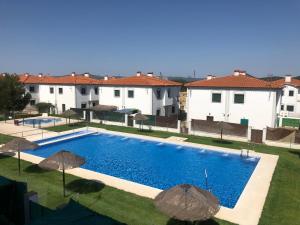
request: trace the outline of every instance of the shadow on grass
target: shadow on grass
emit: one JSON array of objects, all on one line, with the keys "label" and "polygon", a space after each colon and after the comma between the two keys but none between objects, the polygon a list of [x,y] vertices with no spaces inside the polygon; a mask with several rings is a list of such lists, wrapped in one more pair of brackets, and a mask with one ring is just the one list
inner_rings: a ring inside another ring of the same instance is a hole
[{"label": "shadow on grass", "polygon": [[84,179],[77,179],[70,182],[66,185],[66,189],[70,191],[75,192],[81,194],[86,194],[90,193],[97,192],[103,189],[105,186],[104,184],[97,181]]},{"label": "shadow on grass", "polygon": [[233,142],[226,140],[214,139],[213,141],[214,143],[223,144],[233,144]]},{"label": "shadow on grass", "polygon": [[298,156],[300,159],[300,151],[293,150],[289,150],[289,152],[293,154]]},{"label": "shadow on grass", "polygon": [[139,129],[136,131],[144,133],[151,133],[154,131],[152,130],[151,130],[147,129],[149,130],[145,129]]},{"label": "shadow on grass", "polygon": [[195,223],[190,222],[182,221],[174,219],[170,218],[172,219],[169,219],[166,225],[219,225],[219,223],[212,219],[210,219],[205,221],[193,222]]},{"label": "shadow on grass", "polygon": [[38,173],[36,174],[40,173],[43,173],[50,172],[50,170],[46,170],[41,168],[36,164],[32,164],[34,165],[27,166],[23,171],[29,173]]},{"label": "shadow on grass", "polygon": [[12,157],[16,154],[13,152],[0,152],[0,159],[9,158],[7,157]]}]

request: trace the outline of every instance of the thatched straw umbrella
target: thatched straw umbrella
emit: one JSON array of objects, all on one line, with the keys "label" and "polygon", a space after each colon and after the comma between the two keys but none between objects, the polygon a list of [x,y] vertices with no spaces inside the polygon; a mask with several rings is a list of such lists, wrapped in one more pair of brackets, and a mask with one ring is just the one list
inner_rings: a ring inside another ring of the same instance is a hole
[{"label": "thatched straw umbrella", "polygon": [[112,112],[117,110],[117,107],[112,105],[102,105],[98,104],[98,105],[92,107],[91,110],[99,112]]},{"label": "thatched straw umbrella", "polygon": [[70,110],[66,110],[62,115],[66,118],[66,123],[67,121],[67,117],[69,119],[69,123],[70,125],[70,121],[71,117],[79,116],[78,113],[73,110],[69,109]]},{"label": "thatched straw umbrella", "polygon": [[66,196],[65,189],[65,170],[72,169],[78,167],[79,167],[85,163],[85,159],[82,157],[76,155],[69,151],[63,150],[60,151],[45,159],[38,164],[41,168],[45,169],[56,170],[62,170],[63,174],[63,193],[64,197]]},{"label": "thatched straw umbrella", "polygon": [[143,126],[144,122],[145,121],[149,119],[150,118],[140,113],[138,113],[136,114],[135,115],[133,119],[137,121],[140,121],[140,130],[143,130]]},{"label": "thatched straw umbrella", "polygon": [[21,168],[20,153],[21,151],[30,150],[32,150],[38,148],[39,146],[38,144],[29,141],[24,138],[16,138],[10,141],[0,148],[0,151],[5,152],[17,152],[18,154],[18,164],[19,176],[21,172]]},{"label": "thatched straw umbrella", "polygon": [[99,104],[91,108],[92,111],[97,112],[103,113],[104,112],[113,112],[117,110],[117,107],[112,105],[101,105]]},{"label": "thatched straw umbrella", "polygon": [[220,207],[218,199],[208,191],[199,188],[188,184],[181,184],[164,191],[159,194],[155,199],[155,206],[162,212],[172,218],[183,221],[188,221],[192,222],[199,221],[203,221],[208,219],[212,217],[219,211]]},{"label": "thatched straw umbrella", "polygon": [[34,105],[27,105],[23,111],[25,113],[32,114],[32,112],[38,113],[38,108]]}]

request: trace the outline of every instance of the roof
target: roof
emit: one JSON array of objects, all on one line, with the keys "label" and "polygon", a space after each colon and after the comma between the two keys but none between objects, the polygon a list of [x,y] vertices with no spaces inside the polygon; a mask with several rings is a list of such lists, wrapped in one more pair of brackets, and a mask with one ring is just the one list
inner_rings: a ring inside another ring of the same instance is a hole
[{"label": "roof", "polygon": [[210,88],[214,87],[219,88],[242,88],[263,89],[270,89],[279,88],[272,85],[273,83],[256,78],[248,74],[240,74],[238,75],[231,75],[220,77],[211,77],[211,79],[200,80],[188,83],[184,86],[189,87],[203,87]]},{"label": "roof", "polygon": [[285,79],[286,78],[282,78],[278,80],[272,82],[272,86],[275,86],[281,88],[285,85],[289,85],[297,87],[300,87],[300,80],[298,79],[292,78],[291,76],[291,80],[290,82],[286,82]]},{"label": "roof", "polygon": [[103,85],[107,85],[126,86],[182,86],[182,84],[178,82],[162,79],[154,76],[150,76],[142,74],[138,75],[137,75],[126,77],[118,78],[105,80],[105,79],[101,81],[102,86]]},{"label": "roof", "polygon": [[77,75],[79,74],[74,75],[58,76],[38,75],[32,75],[24,74],[19,76],[21,82],[27,84],[69,84],[74,85],[78,84],[93,85],[98,84],[101,82],[99,80],[83,75]]}]

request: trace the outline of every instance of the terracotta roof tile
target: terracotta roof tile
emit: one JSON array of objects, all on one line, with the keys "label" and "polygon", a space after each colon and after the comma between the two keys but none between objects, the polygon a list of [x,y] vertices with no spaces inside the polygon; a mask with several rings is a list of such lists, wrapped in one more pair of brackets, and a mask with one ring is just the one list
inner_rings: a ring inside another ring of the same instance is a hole
[{"label": "terracotta roof tile", "polygon": [[118,78],[114,79],[102,80],[101,83],[103,85],[107,85],[114,86],[112,85],[121,86],[181,86],[182,84],[180,83],[168,80],[166,80],[153,76],[149,76],[141,74],[141,75],[138,76],[136,75],[128,77]]},{"label": "terracotta roof tile", "polygon": [[93,85],[101,83],[100,82],[100,80],[99,80],[84,76],[85,75],[79,75],[71,76],[73,75],[59,76],[47,76],[41,75],[43,76],[35,75],[28,75],[24,74],[19,76],[21,82],[25,83],[26,84],[74,84],[84,84],[88,85],[89,84]]},{"label": "terracotta roof tile", "polygon": [[206,80],[200,80],[188,83],[184,86],[189,87],[207,87],[226,88],[244,88],[263,89],[267,89],[278,88],[273,86],[272,87],[272,82],[265,81],[254,77],[247,74],[243,75],[239,74],[241,75],[232,75],[221,77],[219,77],[213,78],[209,80],[205,79]]},{"label": "terracotta roof tile", "polygon": [[291,78],[291,82],[287,82],[286,83],[285,78],[283,78],[272,82],[272,86],[277,86],[275,87],[281,88],[285,85],[289,85],[297,87],[300,87],[300,81],[299,79]]}]

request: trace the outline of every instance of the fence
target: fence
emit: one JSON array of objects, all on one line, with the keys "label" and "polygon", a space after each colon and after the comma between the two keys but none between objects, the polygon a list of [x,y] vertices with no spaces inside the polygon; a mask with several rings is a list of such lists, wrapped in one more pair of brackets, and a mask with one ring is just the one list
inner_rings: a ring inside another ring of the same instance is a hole
[{"label": "fence", "polygon": [[111,112],[93,112],[93,117],[91,118],[96,119],[115,122],[125,123],[125,113]]},{"label": "fence", "polygon": [[[143,121],[143,125],[155,126],[160,127],[164,127],[177,129],[178,127],[178,119],[177,115],[166,117],[168,116],[161,116],[145,115],[150,119]],[[136,121],[136,124],[141,124],[141,121]]]},{"label": "fence", "polygon": [[292,138],[293,140],[295,136],[295,131],[294,129],[280,128],[269,128],[268,126],[266,136],[266,140],[274,141],[285,142],[290,142]]},{"label": "fence", "polygon": [[192,119],[190,126],[190,130],[189,132],[190,134],[207,136],[211,136],[216,137],[217,134],[220,138],[221,133],[228,139],[240,140],[247,141],[248,139],[248,126],[244,125],[231,123],[214,121],[204,120],[198,120]]}]

